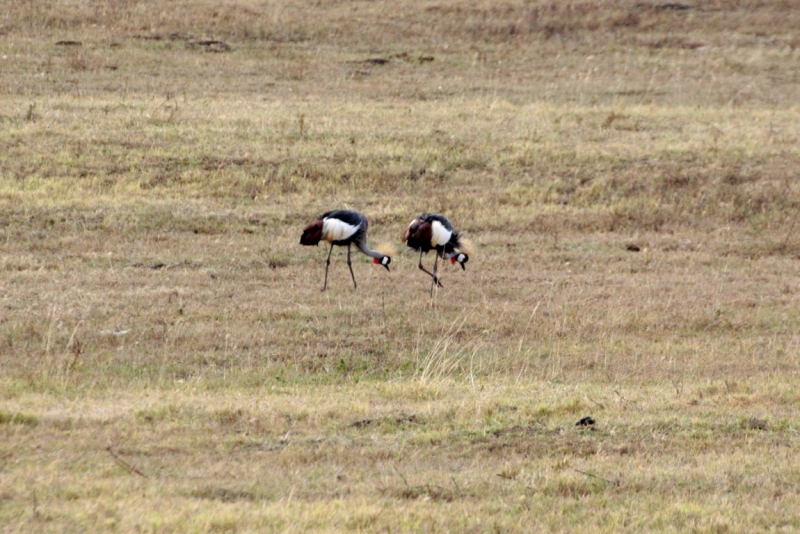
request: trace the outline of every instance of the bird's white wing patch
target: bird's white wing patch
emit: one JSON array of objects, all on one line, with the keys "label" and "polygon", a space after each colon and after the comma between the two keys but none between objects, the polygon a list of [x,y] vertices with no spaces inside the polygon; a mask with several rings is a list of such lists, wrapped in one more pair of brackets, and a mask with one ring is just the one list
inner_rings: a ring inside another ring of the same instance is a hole
[{"label": "bird's white wing patch", "polygon": [[438,221],[434,220],[432,223],[432,233],[431,244],[433,247],[445,245],[450,239],[452,235],[452,232],[448,230]]},{"label": "bird's white wing patch", "polygon": [[345,240],[355,234],[359,227],[357,227],[335,218],[326,218],[323,222],[323,239],[329,242]]}]

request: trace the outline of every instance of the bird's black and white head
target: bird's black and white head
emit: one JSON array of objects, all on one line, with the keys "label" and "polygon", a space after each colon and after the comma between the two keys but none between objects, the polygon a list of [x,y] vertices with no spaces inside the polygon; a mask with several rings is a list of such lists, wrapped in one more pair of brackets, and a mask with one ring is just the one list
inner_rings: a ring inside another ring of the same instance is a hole
[{"label": "bird's black and white head", "polygon": [[446,258],[450,259],[452,264],[458,263],[461,267],[465,271],[465,265],[473,251],[473,246],[470,240],[469,240],[462,234],[457,234],[457,245],[453,251],[447,254]]},{"label": "bird's black and white head", "polygon": [[376,258],[373,259],[373,263],[381,265],[385,267],[388,272],[389,270],[389,265],[391,262],[391,258],[388,256],[382,256],[384,257],[380,259]]},{"label": "bird's black and white head", "polygon": [[391,244],[387,243],[383,243],[376,248],[376,253],[373,257],[373,263],[380,265],[386,268],[387,271],[390,271],[389,266],[391,262],[391,258],[396,254],[396,250]]},{"label": "bird's black and white head", "polygon": [[463,271],[465,269],[465,264],[469,259],[469,257],[466,253],[459,252],[450,258],[452,264],[459,263]]}]

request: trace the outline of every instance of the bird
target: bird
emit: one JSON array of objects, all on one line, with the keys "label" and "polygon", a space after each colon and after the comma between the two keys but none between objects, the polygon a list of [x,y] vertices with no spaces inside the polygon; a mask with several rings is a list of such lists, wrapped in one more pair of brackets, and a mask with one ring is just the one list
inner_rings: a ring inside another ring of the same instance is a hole
[{"label": "bird", "polygon": [[326,291],[330,257],[334,246],[347,246],[347,262],[355,288],[357,289],[357,285],[351,265],[351,245],[355,245],[363,253],[373,258],[373,263],[384,266],[388,272],[392,253],[387,246],[379,247],[383,252],[370,249],[367,243],[367,237],[368,221],[363,215],[355,211],[347,210],[332,210],[324,213],[303,229],[300,244],[310,246],[316,245],[322,240],[329,242],[331,246],[326,262],[325,279],[322,291]]},{"label": "bird", "polygon": [[[465,271],[465,265],[468,260],[471,249],[471,244],[462,234],[456,231],[450,221],[444,215],[433,213],[423,213],[412,220],[405,232],[403,240],[411,249],[420,252],[418,268],[432,277],[431,294],[432,296],[435,286],[443,287],[437,275],[439,256],[444,260],[449,259],[453,264],[458,263]],[[422,263],[422,256],[432,250],[436,250],[436,255],[432,272],[425,269]]]}]

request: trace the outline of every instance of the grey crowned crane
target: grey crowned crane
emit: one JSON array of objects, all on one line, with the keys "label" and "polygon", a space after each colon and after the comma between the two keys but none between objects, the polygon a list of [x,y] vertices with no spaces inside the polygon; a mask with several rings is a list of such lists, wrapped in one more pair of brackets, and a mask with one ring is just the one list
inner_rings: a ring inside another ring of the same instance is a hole
[{"label": "grey crowned crane", "polygon": [[384,253],[370,249],[367,243],[367,235],[368,223],[366,218],[358,212],[347,210],[335,210],[323,213],[315,221],[304,228],[300,241],[301,245],[313,246],[324,240],[331,244],[330,250],[326,261],[325,280],[322,291],[326,290],[330,257],[334,246],[347,246],[347,262],[355,288],[357,287],[351,264],[351,245],[355,245],[363,253],[373,258],[373,263],[384,266],[389,272],[389,265],[391,261],[391,251],[386,247],[378,247],[384,249]]},{"label": "grey crowned crane", "polygon": [[[465,271],[465,264],[469,259],[471,251],[471,244],[458,232],[454,228],[448,219],[442,215],[431,213],[423,213],[414,219],[410,224],[403,237],[403,241],[412,249],[420,252],[418,268],[432,277],[431,296],[435,286],[443,287],[437,275],[439,256],[444,260],[449,259],[453,264],[458,263]],[[425,269],[422,263],[422,255],[432,250],[436,251],[436,255],[432,272]]]}]

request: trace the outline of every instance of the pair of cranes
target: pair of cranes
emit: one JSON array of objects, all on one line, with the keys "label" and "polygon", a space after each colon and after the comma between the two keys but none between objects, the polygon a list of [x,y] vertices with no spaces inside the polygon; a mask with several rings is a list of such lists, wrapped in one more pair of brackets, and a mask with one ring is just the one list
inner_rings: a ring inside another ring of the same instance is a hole
[{"label": "pair of cranes", "polygon": [[[443,287],[437,275],[439,257],[445,260],[450,259],[453,264],[458,263],[465,271],[465,263],[469,260],[470,244],[453,226],[447,218],[442,215],[433,213],[422,213],[411,222],[403,237],[403,241],[412,249],[420,252],[418,268],[432,277],[431,294],[436,286]],[[347,262],[355,288],[357,286],[351,264],[351,245],[355,245],[363,253],[373,258],[374,263],[384,266],[388,272],[392,254],[386,249],[382,251],[370,249],[367,243],[368,220],[360,213],[348,210],[337,210],[324,213],[304,229],[299,244],[313,246],[324,240],[331,244],[326,262],[325,279],[322,291],[326,289],[330,258],[334,245],[347,247]],[[422,263],[422,255],[432,250],[436,251],[436,255],[432,272],[425,269]]]}]

